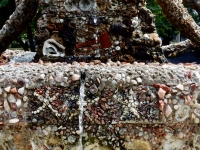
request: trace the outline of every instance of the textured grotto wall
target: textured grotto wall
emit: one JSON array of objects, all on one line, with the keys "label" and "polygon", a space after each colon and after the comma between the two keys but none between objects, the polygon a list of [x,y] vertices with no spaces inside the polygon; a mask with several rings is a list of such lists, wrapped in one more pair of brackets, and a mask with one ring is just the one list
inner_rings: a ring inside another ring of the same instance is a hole
[{"label": "textured grotto wall", "polygon": [[[38,56],[44,55],[48,59],[53,59],[52,51],[49,47],[56,49],[56,47],[52,47],[52,45],[59,45],[57,50],[68,55],[97,57],[103,61],[107,61],[108,58],[112,58],[113,61],[119,60],[128,62],[132,62],[136,59],[145,59],[149,55],[151,60],[159,60],[163,59],[157,57],[161,55],[160,45],[161,47],[161,41],[157,34],[154,21],[154,15],[146,7],[146,0],[130,0],[126,1],[122,0],[110,0],[106,1],[102,0],[75,0],[71,1],[63,0],[45,0],[41,2],[42,10],[41,16],[37,23],[38,30],[35,33],[35,38],[39,45],[38,50]],[[44,46],[44,41],[50,38],[56,40],[48,44],[47,42]],[[56,56],[64,57],[62,56],[58,52]],[[66,46],[59,48],[60,44]]]},{"label": "textured grotto wall", "polygon": [[78,145],[79,133],[78,121],[79,109],[80,72],[84,71],[86,75],[85,82],[85,98],[83,120],[84,131],[83,136],[83,140],[84,150],[107,149],[113,149],[120,150],[127,149],[135,150],[139,147],[148,150],[152,149],[156,150],[187,149],[197,150],[200,148],[199,141],[200,137],[199,128],[200,106],[199,101],[200,69],[199,65],[189,64],[181,65],[164,64],[166,65],[152,64],[147,65],[141,64],[116,63],[110,62],[105,64],[96,62],[95,63],[78,63],[74,62],[73,64],[61,63],[57,63],[35,64],[37,63],[23,64],[17,63],[0,66],[0,124],[1,128],[0,141],[0,149],[23,150],[31,149],[36,150],[67,150],[76,150]]}]

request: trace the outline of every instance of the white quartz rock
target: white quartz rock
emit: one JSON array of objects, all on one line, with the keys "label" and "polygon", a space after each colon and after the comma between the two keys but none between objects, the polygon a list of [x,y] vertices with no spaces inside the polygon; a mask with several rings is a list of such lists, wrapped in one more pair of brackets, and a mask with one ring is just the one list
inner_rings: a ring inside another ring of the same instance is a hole
[{"label": "white quartz rock", "polygon": [[8,101],[12,103],[15,103],[16,101],[16,99],[14,95],[13,94],[9,94],[8,97]]},{"label": "white quartz rock", "polygon": [[22,87],[18,89],[18,93],[22,95],[24,94],[24,92],[25,88],[23,87]]}]

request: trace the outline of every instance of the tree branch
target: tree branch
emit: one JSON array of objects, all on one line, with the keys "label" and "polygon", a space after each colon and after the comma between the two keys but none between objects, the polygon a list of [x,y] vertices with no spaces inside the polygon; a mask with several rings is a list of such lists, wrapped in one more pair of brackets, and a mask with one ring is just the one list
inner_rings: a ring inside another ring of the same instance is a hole
[{"label": "tree branch", "polygon": [[10,17],[10,19],[6,21],[5,25],[3,27],[0,31],[0,53],[4,52],[9,45],[20,35],[22,31],[24,31],[34,18],[35,14],[36,15],[39,5],[39,1],[37,0],[25,0],[19,4],[16,8],[14,12]]},{"label": "tree branch", "polygon": [[200,45],[200,28],[195,22],[193,19],[189,14],[186,8],[185,8],[180,0],[157,0],[158,3],[161,7],[168,20],[170,21],[172,25],[178,29],[181,33],[183,35],[189,39],[196,45]]}]

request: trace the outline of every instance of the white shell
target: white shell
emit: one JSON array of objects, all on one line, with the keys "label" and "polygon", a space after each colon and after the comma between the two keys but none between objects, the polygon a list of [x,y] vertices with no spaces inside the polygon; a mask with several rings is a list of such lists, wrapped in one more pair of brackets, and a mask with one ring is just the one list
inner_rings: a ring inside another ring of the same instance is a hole
[{"label": "white shell", "polygon": [[14,119],[10,119],[9,122],[10,123],[14,123],[12,124],[19,122],[19,119],[17,118],[12,118]]},{"label": "white shell", "polygon": [[181,107],[176,111],[175,116],[176,119],[181,122],[188,118],[189,116],[190,106],[186,105],[185,105]]},{"label": "white shell", "polygon": [[65,55],[65,51],[64,53],[65,47],[60,44],[53,39],[49,39],[45,41],[44,44],[42,51],[43,55],[51,58],[60,57],[64,57]]}]

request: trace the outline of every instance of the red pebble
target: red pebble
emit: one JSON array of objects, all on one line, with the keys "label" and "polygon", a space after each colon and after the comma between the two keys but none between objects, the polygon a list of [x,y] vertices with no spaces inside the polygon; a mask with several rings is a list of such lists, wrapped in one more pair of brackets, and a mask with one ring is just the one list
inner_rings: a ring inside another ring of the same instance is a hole
[{"label": "red pebble", "polygon": [[170,87],[167,86],[163,84],[154,84],[153,86],[157,89],[161,88],[168,93],[171,91]]},{"label": "red pebble", "polygon": [[190,87],[192,92],[194,92],[194,91],[196,88],[196,84],[194,83],[192,83]]}]

